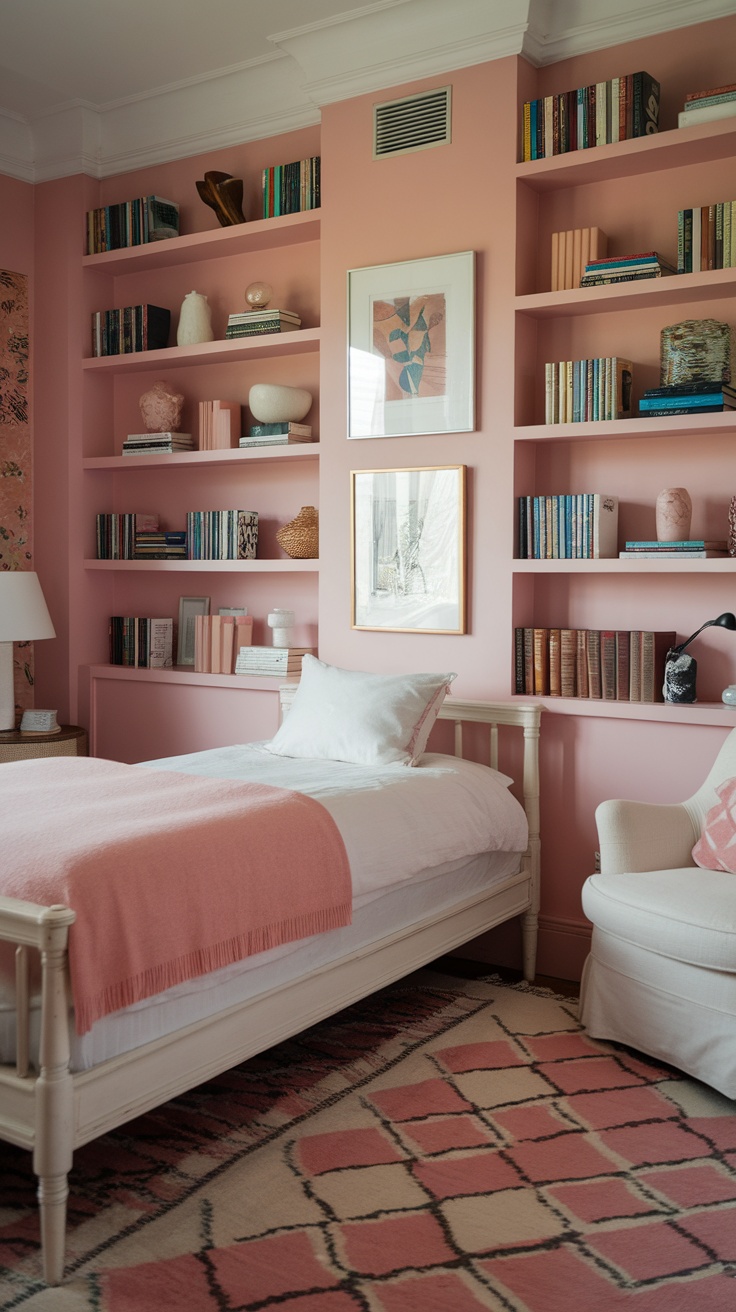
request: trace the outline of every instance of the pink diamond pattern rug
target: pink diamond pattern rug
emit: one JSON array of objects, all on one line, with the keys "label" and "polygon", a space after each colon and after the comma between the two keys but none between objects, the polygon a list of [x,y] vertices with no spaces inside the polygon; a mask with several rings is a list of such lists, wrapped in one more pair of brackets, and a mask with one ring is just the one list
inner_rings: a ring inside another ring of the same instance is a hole
[{"label": "pink diamond pattern rug", "polygon": [[67,1275],[63,1287],[48,1291],[41,1283],[33,1180],[27,1155],[4,1145],[0,1151],[0,1308],[46,1312],[259,1312],[274,1308],[305,1312],[728,1312],[736,1307],[736,1105],[706,1087],[616,1045],[593,1041],[579,1028],[576,1003],[541,989],[425,971],[77,1152],[71,1182]]}]

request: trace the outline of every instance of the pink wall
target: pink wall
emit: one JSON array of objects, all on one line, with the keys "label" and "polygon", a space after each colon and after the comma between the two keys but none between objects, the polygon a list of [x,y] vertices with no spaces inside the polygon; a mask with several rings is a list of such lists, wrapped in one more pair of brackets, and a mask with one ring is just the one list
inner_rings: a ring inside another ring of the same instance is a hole
[{"label": "pink wall", "polygon": [[[78,466],[80,434],[69,429],[67,416],[75,411],[84,294],[79,273],[80,217],[86,207],[152,191],[180,200],[185,229],[214,227],[217,219],[197,198],[193,182],[211,167],[249,178],[254,187],[264,165],[321,151],[323,166],[321,265],[320,468],[321,565],[319,601],[320,654],[332,663],[380,671],[457,670],[456,694],[466,697],[506,697],[510,691],[514,588],[511,567],[514,527],[513,376],[517,140],[521,100],[642,67],[664,82],[664,127],[672,127],[684,90],[732,80],[731,58],[736,34],[736,16],[535,71],[513,57],[416,84],[419,88],[453,83],[453,143],[378,163],[371,158],[372,104],[416,89],[412,84],[325,108],[322,127],[214,155],[129,174],[98,184],[76,178],[37,188],[36,274],[46,306],[69,300],[71,337],[61,342],[48,320],[38,328],[36,348],[45,365],[36,411],[45,418],[36,438],[44,512],[38,523],[38,559],[54,582],[54,598],[71,619],[68,644],[44,661],[41,697],[63,698],[75,684],[75,635],[85,627],[85,590],[104,581],[69,582],[65,532],[79,554]],[[346,339],[347,271],[353,268],[474,249],[477,262],[476,431],[471,434],[358,441],[346,440]],[[593,865],[596,838],[594,808],[606,796],[681,799],[697,786],[725,733],[723,727],[561,715],[551,710],[544,716],[542,754],[543,897],[540,971],[575,978],[585,953],[588,933],[580,906],[580,887]],[[349,499],[351,469],[463,463],[469,470],[469,633],[461,637],[353,632],[350,628]],[[642,626],[688,632],[736,600],[721,574],[679,602],[676,589],[650,582],[633,590],[623,580],[604,594],[622,618],[643,616]],[[611,454],[611,471],[633,527],[647,524],[647,507],[659,486],[684,480],[681,450],[656,443],[644,453],[634,443]],[[631,214],[630,237],[646,230],[646,180],[601,191],[596,202],[620,225]],[[736,652],[732,635],[710,631],[697,652],[710,689],[736,680]],[[733,490],[733,460],[726,442],[709,451],[710,472],[697,475],[694,488],[702,498]],[[605,611],[593,578],[571,590],[578,623]],[[536,614],[555,613],[558,583],[543,578],[530,588]],[[493,959],[508,958],[513,937],[504,929],[492,942]],[[718,188],[734,194],[733,166],[716,169]],[[538,247],[546,250],[551,219],[540,220]],[[581,447],[572,458],[581,477],[587,455]],[[694,471],[692,452],[684,473]]]}]

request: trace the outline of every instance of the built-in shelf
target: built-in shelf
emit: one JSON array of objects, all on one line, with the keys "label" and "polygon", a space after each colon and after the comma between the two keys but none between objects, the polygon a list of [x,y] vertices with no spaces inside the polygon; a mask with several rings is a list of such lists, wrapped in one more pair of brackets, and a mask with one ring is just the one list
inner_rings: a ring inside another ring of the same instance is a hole
[{"label": "built-in shelf", "polygon": [[320,348],[320,328],[308,328],[284,333],[270,333],[257,337],[213,341],[186,346],[167,347],[162,349],[86,358],[81,362],[85,371],[120,373],[150,371],[206,364],[217,364],[275,358],[317,352]]},{"label": "built-in shelf", "polygon": [[238,448],[204,451],[199,450],[159,454],[86,457],[81,461],[84,470],[103,470],[138,469],[164,466],[168,469],[185,468],[193,466],[213,466],[274,463],[283,461],[316,460],[319,456],[319,441],[257,448]]},{"label": "built-in shelf", "polygon": [[181,236],[138,246],[84,256],[82,262],[83,268],[117,275],[170,267],[191,262],[222,258],[306,242],[320,240],[320,213],[318,209],[270,219],[254,221]]},{"label": "built-in shelf", "polygon": [[643,279],[622,283],[528,294],[515,297],[515,310],[540,319],[580,316],[690,303],[733,297],[736,292],[736,269],[729,268]]},{"label": "built-in shelf", "polygon": [[297,682],[293,678],[266,676],[250,676],[200,673],[194,671],[193,667],[151,668],[133,668],[125,666],[99,664],[88,666],[90,677],[94,680],[106,680],[145,683],[192,685],[207,687],[234,688],[245,690],[275,691],[286,682]]},{"label": "built-in shelf", "polygon": [[727,573],[736,571],[736,558],[729,557],[705,559],[701,558],[673,559],[645,559],[616,557],[611,559],[517,559],[513,561],[514,573],[539,574],[576,574],[599,573],[627,575],[653,573],[671,574],[698,573]]},{"label": "built-in shelf", "polygon": [[233,573],[315,573],[319,571],[319,561],[315,559],[293,559],[289,558],[244,560],[118,560],[88,558],[84,562],[85,570],[130,571],[154,573],[162,572]]},{"label": "built-in shelf", "polygon": [[686,416],[669,416],[648,418],[640,416],[622,420],[570,423],[521,425],[514,428],[514,440],[521,442],[566,442],[607,440],[686,437],[698,434],[722,434],[731,436],[736,428],[736,411],[725,411]]},{"label": "built-in shelf", "polygon": [[543,696],[530,698],[528,694],[512,697],[515,702],[530,702],[541,705],[545,712],[579,717],[639,720],[666,723],[732,728],[736,726],[736,708],[727,706],[721,702],[680,705],[660,703],[638,703]]}]

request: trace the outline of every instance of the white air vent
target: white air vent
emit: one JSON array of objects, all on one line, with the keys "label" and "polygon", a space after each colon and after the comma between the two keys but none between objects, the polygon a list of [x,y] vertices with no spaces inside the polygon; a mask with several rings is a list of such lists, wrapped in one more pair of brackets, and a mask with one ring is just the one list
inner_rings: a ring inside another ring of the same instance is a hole
[{"label": "white air vent", "polygon": [[425,93],[388,102],[374,106],[374,159],[423,149],[450,142],[451,138],[451,87],[448,86]]}]

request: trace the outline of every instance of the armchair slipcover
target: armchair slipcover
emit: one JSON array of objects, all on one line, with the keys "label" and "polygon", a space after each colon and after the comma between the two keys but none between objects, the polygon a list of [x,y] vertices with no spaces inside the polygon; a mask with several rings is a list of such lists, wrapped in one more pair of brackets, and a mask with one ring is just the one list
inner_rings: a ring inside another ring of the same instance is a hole
[{"label": "armchair slipcover", "polygon": [[728,735],[705,781],[690,799],[672,806],[619,800],[603,802],[596,811],[602,870],[588,878],[583,888],[583,910],[594,926],[590,953],[585,963],[581,985],[581,1019],[591,1036],[617,1041],[673,1065],[736,1099],[736,874],[699,868],[691,856],[710,808],[717,802],[716,787],[736,775],[736,729]]}]

